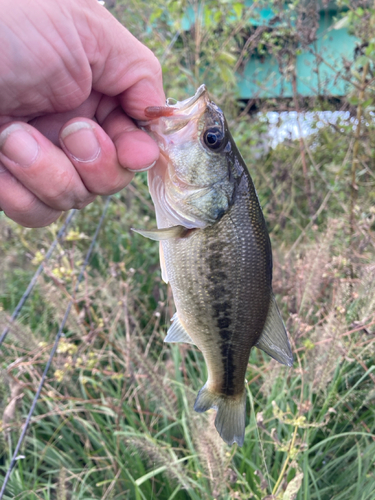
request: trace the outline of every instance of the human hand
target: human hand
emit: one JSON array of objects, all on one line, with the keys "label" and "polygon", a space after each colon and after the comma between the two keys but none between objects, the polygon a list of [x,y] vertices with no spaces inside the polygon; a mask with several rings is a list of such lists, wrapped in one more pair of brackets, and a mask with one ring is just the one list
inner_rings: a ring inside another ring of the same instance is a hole
[{"label": "human hand", "polygon": [[119,191],[131,181],[134,171],[144,170],[157,160],[159,153],[156,143],[136,127],[132,119],[145,119],[144,110],[147,106],[164,105],[165,99],[163,91],[160,64],[152,53],[134,37],[103,7],[95,0],[33,0],[20,0],[10,3],[6,0],[0,0],[0,141],[0,208],[13,220],[27,227],[42,227],[56,220],[63,210],[84,207],[98,195],[107,195]]}]

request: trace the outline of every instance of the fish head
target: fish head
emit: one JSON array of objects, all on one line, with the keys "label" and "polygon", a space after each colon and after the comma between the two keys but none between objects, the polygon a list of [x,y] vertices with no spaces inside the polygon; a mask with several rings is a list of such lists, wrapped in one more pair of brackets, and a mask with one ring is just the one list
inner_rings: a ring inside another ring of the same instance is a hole
[{"label": "fish head", "polygon": [[145,110],[145,115],[151,119],[147,122],[142,122],[141,126],[155,139],[164,155],[169,159],[178,178],[187,184],[202,187],[216,182],[228,172],[225,159],[221,154],[228,142],[228,129],[223,113],[220,108],[211,102],[205,85],[201,85],[193,97],[180,102],[168,99],[165,107],[150,107]]},{"label": "fish head", "polygon": [[[158,213],[158,204],[164,206],[164,210],[175,216],[179,214],[177,223],[189,227],[204,227],[215,222],[225,213],[232,202],[236,175],[233,175],[233,159],[232,148],[233,142],[222,110],[210,99],[205,85],[201,85],[193,97],[180,102],[168,99],[165,106],[146,108],[145,113],[149,120],[144,122],[138,122],[139,126],[155,139],[160,149],[162,158],[158,168],[150,170],[149,184],[151,193]],[[153,188],[155,178],[159,184],[158,189]],[[176,222],[173,218],[169,220],[169,225]],[[163,187],[159,185],[162,178]],[[160,200],[164,195],[164,201]]]}]

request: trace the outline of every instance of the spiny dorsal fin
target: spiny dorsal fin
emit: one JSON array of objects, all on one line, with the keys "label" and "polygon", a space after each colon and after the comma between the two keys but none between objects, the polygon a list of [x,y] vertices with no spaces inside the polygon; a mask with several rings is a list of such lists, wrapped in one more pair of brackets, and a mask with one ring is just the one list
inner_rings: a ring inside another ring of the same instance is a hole
[{"label": "spiny dorsal fin", "polygon": [[176,313],[175,313],[171,320],[172,324],[168,331],[164,342],[176,343],[178,342],[195,344],[191,338],[182,325]]},{"label": "spiny dorsal fin", "polygon": [[273,294],[272,295],[270,305],[266,321],[260,338],[256,345],[256,347],[262,350],[282,364],[289,366],[292,366],[293,362],[293,356],[287,334],[286,330]]},{"label": "spiny dorsal fin", "polygon": [[166,240],[174,238],[178,238],[185,234],[187,230],[186,228],[180,225],[171,227],[167,228],[162,228],[160,229],[156,228],[152,230],[141,230],[132,228],[132,232],[133,231],[145,237],[153,240],[158,241]]}]

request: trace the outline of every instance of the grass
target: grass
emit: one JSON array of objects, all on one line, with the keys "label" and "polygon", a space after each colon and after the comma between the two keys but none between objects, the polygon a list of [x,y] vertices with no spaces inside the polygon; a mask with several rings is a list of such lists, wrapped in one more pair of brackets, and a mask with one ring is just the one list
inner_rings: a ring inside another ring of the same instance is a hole
[{"label": "grass", "polygon": [[[291,369],[279,365],[258,351],[252,351],[247,375],[249,401],[245,443],[242,449],[226,447],[220,440],[213,425],[214,414],[195,414],[192,408],[197,391],[205,383],[206,369],[201,354],[195,348],[162,344],[173,307],[167,287],[161,282],[156,245],[129,231],[131,227],[152,224],[144,176],[139,176],[131,189],[114,198],[86,279],[82,284],[39,403],[19,461],[9,483],[6,498],[51,499],[127,498],[138,499],[272,498],[319,499],[373,499],[375,485],[374,468],[375,445],[374,326],[364,326],[374,322],[374,265],[360,261],[356,280],[347,279],[349,262],[343,262],[343,247],[335,246],[343,227],[333,222],[289,254],[276,248],[275,289],[284,310],[296,311],[286,315],[297,361]],[[2,370],[1,389],[3,410],[8,407],[11,393],[23,395],[2,427],[1,462],[5,471],[45,363],[86,248],[102,208],[101,200],[79,214],[63,245],[52,258],[42,279],[6,342],[1,361]],[[18,227],[2,217],[1,226],[10,236],[3,244],[3,254],[8,261],[22,262],[22,272],[6,266],[0,298],[5,313],[15,305],[39,260],[35,258],[52,239],[55,228],[32,231]]]},{"label": "grass", "polygon": [[[264,151],[261,146],[267,125],[264,117],[250,117],[236,105],[230,71],[241,22],[229,14],[222,31],[183,32],[177,39],[164,62],[168,94],[182,99],[203,77],[227,115],[232,132],[253,177],[270,230],[274,256],[274,291],[292,339],[295,362],[293,368],[282,367],[259,351],[252,351],[247,373],[248,408],[244,448],[225,446],[214,429],[214,411],[199,415],[192,410],[195,396],[206,380],[206,368],[200,351],[188,345],[167,345],[162,342],[174,311],[170,289],[160,280],[158,245],[130,231],[131,227],[152,228],[154,216],[144,174],[138,175],[130,187],[113,197],[92,260],[79,290],[21,452],[7,489],[5,499],[87,500],[92,499],[166,500],[205,499],[310,500],[373,500],[375,496],[375,236],[373,126],[370,120],[356,147],[361,166],[356,173],[356,201],[351,203],[354,124],[343,124],[341,129],[324,128],[304,141],[305,155],[302,159],[300,142],[285,141],[274,150]],[[77,215],[63,243],[55,252],[6,341],[0,356],[0,472],[5,474],[69,299],[105,202],[99,199]],[[14,308],[58,230],[59,223],[37,231],[19,227],[0,214],[0,330]],[[136,34],[162,56],[176,32],[181,6],[176,2],[169,6],[173,23],[166,22],[166,8],[155,2],[128,4],[126,13],[118,1],[115,10],[120,20],[127,13],[127,22]],[[221,23],[217,9],[231,9],[231,3],[206,3]],[[147,29],[147,20],[153,18],[162,37]],[[221,52],[216,49],[218,35],[222,37]]]}]

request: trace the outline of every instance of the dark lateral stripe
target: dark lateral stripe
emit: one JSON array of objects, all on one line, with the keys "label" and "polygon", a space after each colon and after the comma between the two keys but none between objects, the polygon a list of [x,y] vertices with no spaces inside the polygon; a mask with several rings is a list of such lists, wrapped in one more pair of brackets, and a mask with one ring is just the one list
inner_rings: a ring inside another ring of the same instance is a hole
[{"label": "dark lateral stripe", "polygon": [[[231,320],[229,317],[222,317],[217,320],[217,324],[220,330],[226,329],[229,327],[232,321]],[[222,332],[220,331],[220,336],[222,336]]]},{"label": "dark lateral stripe", "polygon": [[[234,380],[235,368],[233,352],[230,345],[225,339],[220,347],[222,359],[221,361],[223,366],[223,378],[221,390],[222,394],[226,395],[231,396],[235,395],[235,387]],[[228,331],[230,339],[232,332]]]},{"label": "dark lateral stripe", "polygon": [[221,382],[220,393],[230,396],[235,395],[235,371],[234,352],[231,345],[231,340],[233,336],[233,331],[229,328],[232,322],[231,315],[231,311],[232,307],[230,301],[225,299],[231,294],[227,288],[228,277],[226,271],[226,259],[225,244],[219,244],[216,241],[208,246],[208,253],[205,258],[210,272],[207,274],[208,282],[208,287],[207,291],[211,299],[211,304],[213,315],[216,320],[216,325],[219,330],[219,336],[218,338],[221,356],[221,362],[223,370],[223,377]]},{"label": "dark lateral stripe", "polygon": [[215,317],[225,316],[225,317],[229,316],[231,308],[231,304],[227,301],[223,301],[225,302],[219,302],[211,304],[215,314]]}]

